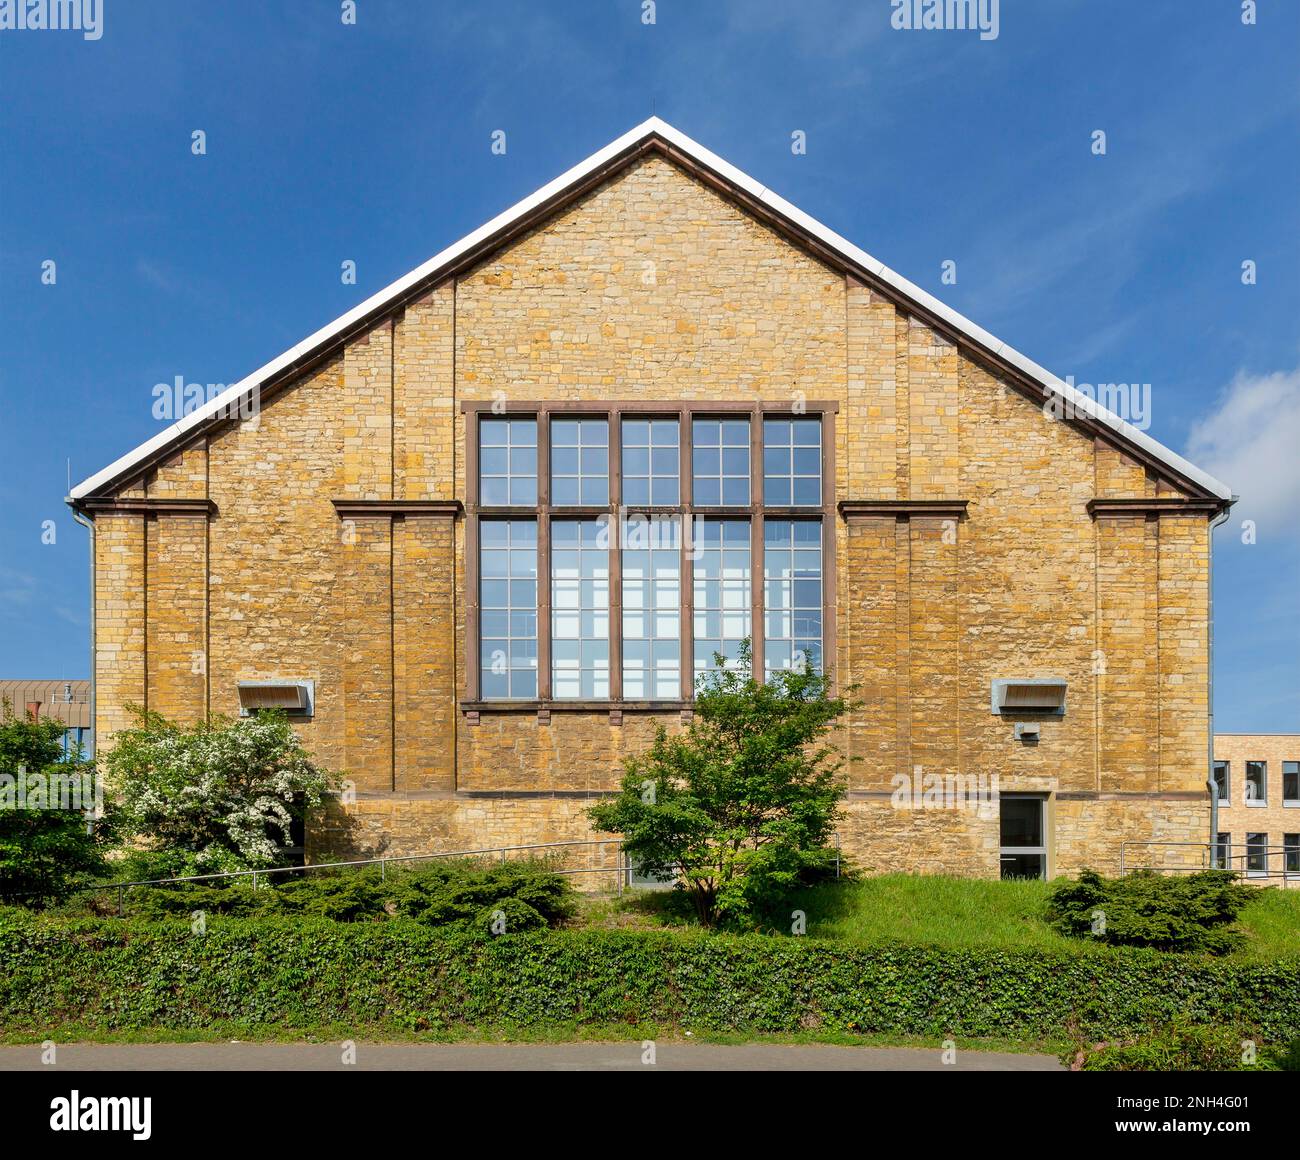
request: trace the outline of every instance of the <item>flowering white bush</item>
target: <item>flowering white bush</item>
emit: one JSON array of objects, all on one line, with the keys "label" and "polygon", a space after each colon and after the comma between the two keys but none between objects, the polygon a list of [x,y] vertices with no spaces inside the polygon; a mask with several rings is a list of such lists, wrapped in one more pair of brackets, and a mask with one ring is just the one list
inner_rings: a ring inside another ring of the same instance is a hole
[{"label": "flowering white bush", "polygon": [[113,750],[102,760],[109,782],[120,796],[125,832],[153,852],[182,856],[174,862],[202,873],[285,865],[292,819],[316,807],[336,783],[336,777],[315,765],[283,714],[265,713],[233,720],[220,718],[186,727],[167,720],[158,714],[138,711],[139,725],[116,734]]}]

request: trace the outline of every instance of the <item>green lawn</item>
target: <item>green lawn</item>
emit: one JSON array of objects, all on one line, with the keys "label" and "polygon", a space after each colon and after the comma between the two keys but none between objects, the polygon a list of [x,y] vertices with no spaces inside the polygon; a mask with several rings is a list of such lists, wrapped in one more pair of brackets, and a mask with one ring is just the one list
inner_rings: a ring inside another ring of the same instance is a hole
[{"label": "green lawn", "polygon": [[[825,885],[803,891],[791,898],[790,909],[805,911],[808,936],[868,943],[896,942],[961,947],[1001,947],[1011,949],[1038,949],[1080,953],[1102,948],[1057,933],[1043,918],[1051,883],[893,874]],[[1242,914],[1240,924],[1249,941],[1234,957],[1269,958],[1300,953],[1300,890],[1263,889]],[[585,904],[581,922],[600,927],[641,927],[690,922],[690,917],[662,893],[625,895],[623,899],[593,899]],[[782,919],[769,918],[768,929],[777,930]]]}]

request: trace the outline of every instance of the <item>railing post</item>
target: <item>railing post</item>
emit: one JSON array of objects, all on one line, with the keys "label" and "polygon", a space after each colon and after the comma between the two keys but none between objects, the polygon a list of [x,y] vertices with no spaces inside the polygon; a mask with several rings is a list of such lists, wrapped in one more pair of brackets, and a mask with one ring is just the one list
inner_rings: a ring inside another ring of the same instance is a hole
[{"label": "railing post", "polygon": [[381,881],[386,881],[386,859],[380,859]]}]

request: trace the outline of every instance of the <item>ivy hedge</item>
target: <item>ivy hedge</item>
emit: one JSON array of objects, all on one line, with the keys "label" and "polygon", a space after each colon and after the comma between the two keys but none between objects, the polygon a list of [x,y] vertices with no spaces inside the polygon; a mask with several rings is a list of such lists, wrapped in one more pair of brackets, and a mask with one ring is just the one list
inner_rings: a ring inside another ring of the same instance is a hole
[{"label": "ivy hedge", "polygon": [[0,909],[0,1031],[49,1035],[64,1026],[114,1031],[148,1028],[195,1030],[218,1025],[290,1032],[340,1024],[374,1031],[621,1023],[746,1032],[791,1032],[815,1028],[921,1036],[1106,1037],[1144,1031],[1173,1020],[1251,1028],[1268,1043],[1300,1036],[1300,958],[1265,963],[1127,949],[1079,955],[901,945],[873,946],[806,938],[668,931],[564,930],[491,935],[465,929],[431,929],[413,920],[350,924],[315,918],[209,919],[205,934],[193,934],[187,924],[108,919],[65,920]]}]

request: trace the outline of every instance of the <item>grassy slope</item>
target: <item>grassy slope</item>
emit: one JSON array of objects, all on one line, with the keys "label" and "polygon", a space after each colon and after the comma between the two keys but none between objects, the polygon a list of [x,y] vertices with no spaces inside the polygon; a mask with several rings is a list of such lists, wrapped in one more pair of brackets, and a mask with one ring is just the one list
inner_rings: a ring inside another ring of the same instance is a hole
[{"label": "grassy slope", "polygon": [[[791,899],[790,908],[806,912],[808,936],[868,943],[896,942],[963,947],[988,946],[1081,953],[1096,949],[1085,942],[1058,934],[1043,919],[1050,883],[1035,881],[1008,881],[931,876],[886,875],[805,890]],[[1240,925],[1250,940],[1238,956],[1262,959],[1300,953],[1300,891],[1268,889],[1243,912]],[[663,895],[630,895],[620,903],[609,899],[587,902],[583,918],[592,925],[630,927],[657,925],[670,915]],[[686,916],[672,915],[677,922]]]}]

